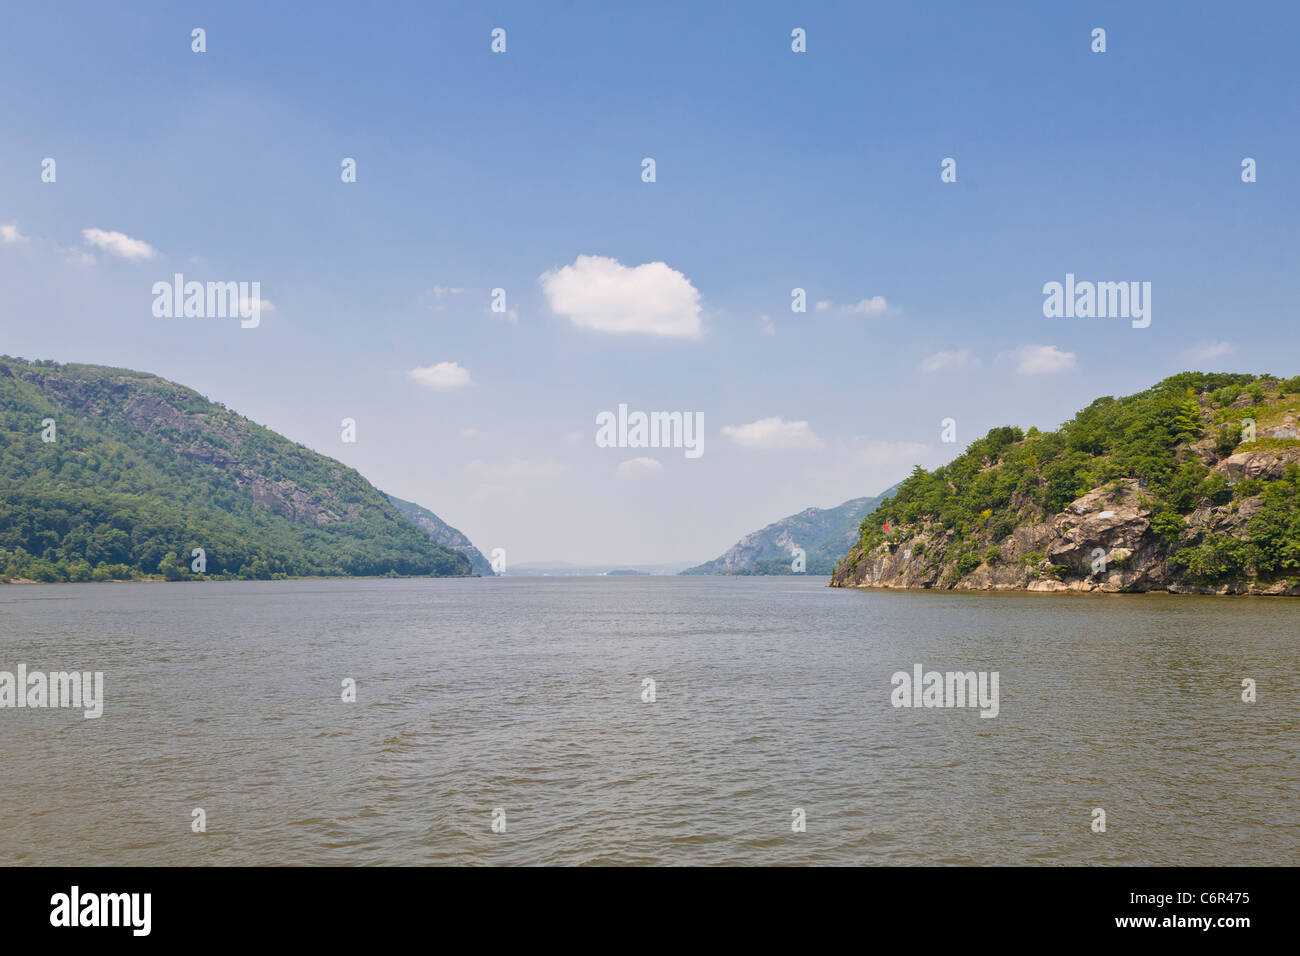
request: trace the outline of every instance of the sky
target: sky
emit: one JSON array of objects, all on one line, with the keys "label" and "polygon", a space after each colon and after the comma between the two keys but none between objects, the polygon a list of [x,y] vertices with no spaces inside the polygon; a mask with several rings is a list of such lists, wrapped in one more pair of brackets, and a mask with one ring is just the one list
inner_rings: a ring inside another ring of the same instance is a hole
[{"label": "sky", "polygon": [[[793,512],[878,493],[920,465],[935,467],[999,424],[1053,428],[1099,396],[1131,394],[1183,369],[1300,374],[1296,283],[1300,79],[1294,47],[1300,14],[1296,3],[1031,3],[311,4],[6,4],[0,11],[0,354],[134,368],[172,379],[359,471],[382,490],[422,504],[509,562],[695,563],[715,557],[742,535]],[[258,281],[261,319],[156,316],[154,283]],[[701,450],[599,446],[597,416],[635,410],[703,416]],[[1121,316],[1045,316],[1046,283],[1135,282],[1149,291],[1149,326]]]}]

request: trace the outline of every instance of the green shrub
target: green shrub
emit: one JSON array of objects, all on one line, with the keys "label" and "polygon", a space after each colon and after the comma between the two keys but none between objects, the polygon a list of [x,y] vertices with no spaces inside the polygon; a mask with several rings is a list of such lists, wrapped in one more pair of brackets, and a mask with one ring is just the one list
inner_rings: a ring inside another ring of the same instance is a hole
[{"label": "green shrub", "polygon": [[1264,486],[1264,482],[1260,479],[1256,478],[1247,478],[1239,481],[1232,488],[1233,495],[1238,498],[1245,498],[1254,496],[1260,494]]},{"label": "green shrub", "polygon": [[1153,514],[1150,520],[1153,532],[1166,540],[1176,540],[1186,527],[1186,523],[1182,516],[1175,511],[1164,509]]},{"label": "green shrub", "polygon": [[1240,575],[1247,567],[1247,549],[1245,543],[1228,535],[1212,532],[1198,545],[1180,550],[1169,558],[1174,566],[1186,569],[1190,575],[1201,581],[1214,582],[1227,577]]}]

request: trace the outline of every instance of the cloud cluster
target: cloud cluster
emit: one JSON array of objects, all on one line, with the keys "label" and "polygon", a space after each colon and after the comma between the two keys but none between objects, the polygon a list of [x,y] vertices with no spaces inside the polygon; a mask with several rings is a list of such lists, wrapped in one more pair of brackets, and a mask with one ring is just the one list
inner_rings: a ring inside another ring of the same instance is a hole
[{"label": "cloud cluster", "polygon": [[1049,345],[1023,345],[1008,353],[1003,353],[1016,362],[1016,373],[1023,375],[1034,375],[1053,374],[1074,368],[1077,363],[1077,355]]},{"label": "cloud cluster", "polygon": [[662,262],[653,262],[628,268],[612,257],[579,255],[573,264],[545,272],[538,278],[551,311],[580,327],[612,334],[640,334],[687,339],[698,339],[703,331],[700,295],[687,277]]},{"label": "cloud cluster", "polygon": [[950,349],[938,352],[925,358],[920,365],[921,371],[931,373],[949,369],[977,368],[981,365],[980,359],[967,349]]},{"label": "cloud cluster", "polygon": [[158,253],[152,246],[143,240],[135,239],[117,231],[107,231],[96,228],[83,229],[82,235],[89,244],[102,250],[107,253],[129,261],[140,261],[152,258]]},{"label": "cloud cluster", "polygon": [[30,241],[28,237],[21,234],[16,223],[0,225],[0,241],[6,244],[26,243]]},{"label": "cloud cluster", "polygon": [[647,457],[637,457],[620,463],[617,467],[616,472],[618,477],[626,479],[645,477],[662,471],[663,466],[658,460]]},{"label": "cloud cluster", "polygon": [[407,375],[423,386],[440,390],[448,390],[470,384],[470,372],[456,362],[444,361],[428,367],[419,367],[409,370]]},{"label": "cloud cluster", "polygon": [[780,417],[769,417],[744,425],[722,427],[721,433],[741,447],[758,450],[784,449],[793,448],[816,449],[824,447],[825,443],[811,428],[807,421],[786,421]]},{"label": "cloud cluster", "polygon": [[1236,352],[1235,346],[1228,342],[1218,341],[1186,349],[1182,354],[1185,359],[1198,362],[1215,360]]},{"label": "cloud cluster", "polygon": [[817,311],[828,311],[834,309],[842,313],[872,316],[883,315],[896,310],[891,307],[883,296],[877,295],[865,298],[854,304],[836,306],[829,300],[818,301],[815,307]]}]

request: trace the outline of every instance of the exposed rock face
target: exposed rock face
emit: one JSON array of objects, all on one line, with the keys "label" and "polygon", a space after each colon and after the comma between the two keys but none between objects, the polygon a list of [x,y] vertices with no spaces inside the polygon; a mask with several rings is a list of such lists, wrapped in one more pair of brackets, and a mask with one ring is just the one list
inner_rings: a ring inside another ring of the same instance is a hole
[{"label": "exposed rock face", "polygon": [[[213,414],[212,406],[188,389],[165,380],[127,372],[117,381],[50,377],[41,382],[45,388],[90,418],[129,428],[175,454],[228,475],[240,489],[245,490],[259,507],[298,522],[320,526],[357,518],[360,512],[356,502],[343,502],[329,486],[310,490],[289,478],[270,479],[266,474],[277,466],[269,454],[255,454],[243,459],[229,449],[239,447],[260,428],[234,416]],[[349,493],[369,485],[356,473],[336,467],[330,476]],[[136,386],[147,383],[148,391]]]},{"label": "exposed rock face", "polygon": [[[956,590],[1001,590],[1005,589],[1107,591],[1159,589],[1165,565],[1157,556],[1161,550],[1150,531],[1150,514],[1137,506],[1137,481],[1127,481],[1116,490],[1094,489],[1048,521],[1021,526],[999,544],[999,555],[993,563],[985,562],[953,583]],[[934,560],[935,554],[944,554],[955,536],[951,533],[935,537],[915,536],[891,548],[885,544],[859,561],[859,572],[868,560],[867,572],[855,581],[848,572],[836,576],[840,584],[894,588],[931,588],[939,584],[944,562]],[[1064,582],[1048,576],[1058,564],[1087,571],[1082,580]]]},{"label": "exposed rock face", "polygon": [[1233,482],[1249,478],[1274,479],[1282,477],[1289,463],[1300,462],[1300,447],[1292,446],[1274,450],[1241,452],[1230,456],[1215,466],[1215,470],[1222,473]]},{"label": "exposed rock face", "polygon": [[[1264,404],[1258,406],[1247,396],[1223,407],[1236,411],[1254,410],[1273,419],[1259,428],[1259,441],[1244,439],[1238,443],[1210,437],[1180,446],[1186,460],[1198,460],[1229,490],[1227,498],[1204,499],[1189,513],[1173,516],[1183,522],[1171,531],[1166,513],[1163,537],[1153,526],[1152,497],[1136,478],[1114,480],[1087,492],[1054,515],[1044,517],[1026,502],[1013,526],[994,531],[980,526],[964,537],[925,517],[911,525],[875,527],[861,539],[877,542],[867,551],[857,542],[832,576],[832,586],[852,587],[1125,592],[1166,591],[1175,593],[1300,595],[1300,575],[1283,573],[1270,578],[1243,573],[1230,580],[1207,583],[1170,557],[1179,549],[1222,540],[1242,547],[1251,540],[1250,521],[1266,507],[1263,495],[1229,491],[1243,481],[1266,483],[1284,478],[1300,461],[1300,436],[1294,394],[1279,396],[1271,384]],[[1205,432],[1217,430],[1211,414],[1221,407],[1200,399]]]}]

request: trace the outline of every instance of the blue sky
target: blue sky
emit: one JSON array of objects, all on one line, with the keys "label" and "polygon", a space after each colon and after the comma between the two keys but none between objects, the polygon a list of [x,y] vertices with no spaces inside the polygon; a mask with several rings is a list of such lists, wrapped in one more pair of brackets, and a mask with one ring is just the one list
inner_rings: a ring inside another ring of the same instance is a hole
[{"label": "blue sky", "polygon": [[[361,471],[382,489],[422,503],[510,561],[645,562],[707,560],[745,533],[788,513],[880,491],[918,464],[940,464],[995,424],[1054,426],[1099,395],[1133,393],[1185,367],[1296,374],[1297,132],[1296,5],[1287,3],[1041,4],[661,4],[425,4],[133,4],[129,15],[88,3],[0,11],[0,353],[139,368],[171,378]],[[199,281],[257,281],[272,307],[255,330],[221,318],[156,319],[151,286],[177,272]],[[1123,318],[1045,319],[1042,286],[1069,273],[1086,280],[1151,282],[1152,325],[1136,330]],[[703,412],[705,454],[691,461],[678,449],[596,448],[595,416],[622,403],[635,410]],[[438,389],[408,373],[453,362],[469,381]],[[601,256],[568,276],[564,311],[540,278]],[[492,289],[506,289],[508,315],[488,311]],[[86,238],[88,228],[121,234],[139,245]],[[958,444],[939,441],[943,418],[957,420]],[[609,331],[619,307],[641,331]],[[356,444],[340,441],[342,417],[357,420]],[[342,158],[356,158],[357,182],[340,182]],[[792,288],[806,289],[808,312],[791,312]],[[944,157],[957,160],[957,182],[939,181]],[[1256,159],[1258,182],[1242,183],[1242,158]],[[807,30],[807,53],[791,52],[793,28]],[[206,29],[207,52],[191,52],[192,28]],[[43,158],[57,160],[57,182],[41,182]],[[1091,52],[1093,28],[1106,29],[1106,53]],[[506,53],[489,50],[495,27],[506,29]],[[642,182],[642,158],[655,158],[656,182]]]}]

